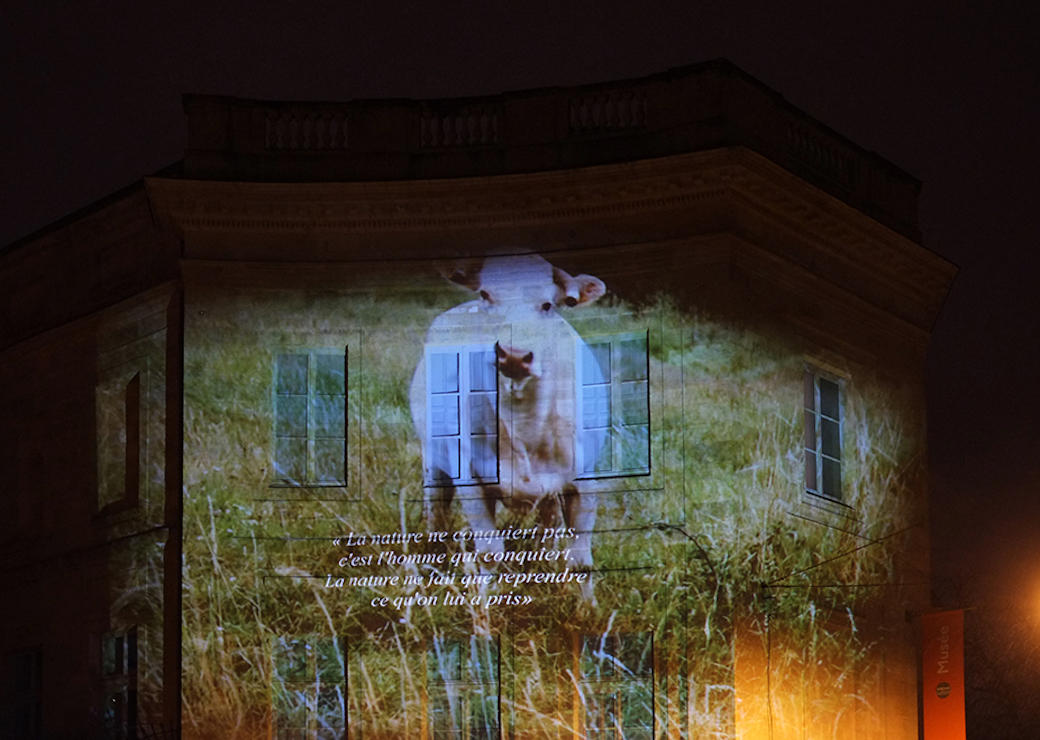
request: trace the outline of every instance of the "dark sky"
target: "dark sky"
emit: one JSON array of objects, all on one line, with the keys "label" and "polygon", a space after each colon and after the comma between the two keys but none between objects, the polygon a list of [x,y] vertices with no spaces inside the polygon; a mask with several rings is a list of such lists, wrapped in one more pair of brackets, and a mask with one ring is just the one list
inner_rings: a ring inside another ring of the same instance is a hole
[{"label": "dark sky", "polygon": [[944,600],[1033,617],[1040,645],[1040,365],[1040,189],[1036,181],[1040,152],[1040,12],[1033,3],[992,4],[956,2],[784,3],[556,0],[552,2],[488,1],[245,3],[14,1],[0,21],[0,72],[5,100],[0,123],[0,244],[5,244],[180,158],[186,133],[179,95],[188,91],[260,98],[345,100],[368,97],[448,97],[639,76],[724,56],[810,114],[924,181],[921,216],[925,245],[960,266],[960,272],[935,329],[928,367],[935,565]]}]

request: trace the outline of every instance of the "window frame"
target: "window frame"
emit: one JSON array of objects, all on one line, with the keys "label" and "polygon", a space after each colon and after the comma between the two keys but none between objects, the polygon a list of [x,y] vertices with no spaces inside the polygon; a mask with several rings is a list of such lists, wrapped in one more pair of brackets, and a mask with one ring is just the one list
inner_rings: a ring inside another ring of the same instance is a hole
[{"label": "window frame", "polygon": [[[305,635],[300,636],[279,636],[275,638],[271,653],[272,665],[271,705],[272,715],[272,737],[276,740],[294,740],[298,738],[319,736],[323,738],[321,723],[332,716],[339,726],[331,730],[345,737],[348,726],[347,665],[346,638],[333,635]],[[338,711],[325,715],[321,713],[323,697],[329,696],[328,689],[339,704]],[[302,664],[287,665],[299,657],[290,650],[298,646],[302,647]],[[300,714],[302,725],[286,720],[293,714]],[[323,660],[327,661],[336,658],[338,665],[322,665]],[[294,700],[292,706],[279,702]],[[287,664],[286,671],[280,669]]]},{"label": "window frame", "polygon": [[[105,739],[115,740],[136,737],[138,716],[138,686],[139,630],[135,625],[127,628],[108,631],[100,635],[98,643],[98,672],[100,677],[101,707],[101,730]],[[110,645],[113,653],[108,655]]]},{"label": "window frame", "polygon": [[168,342],[168,297],[164,296],[136,305],[125,305],[106,313],[96,328],[96,350],[93,401],[92,445],[93,449],[93,519],[102,526],[117,526],[160,507],[165,491],[167,429],[166,424]]},{"label": "window frame", "polygon": [[[424,348],[425,396],[425,414],[423,476],[423,486],[429,488],[452,487],[460,485],[495,484],[500,481],[499,438],[500,413],[498,385],[498,373],[493,349],[484,344],[426,344]],[[458,476],[434,476],[435,439],[458,438]],[[457,432],[453,434],[434,434],[434,397],[456,395],[458,399],[456,410]],[[434,355],[455,355],[457,390],[434,391]],[[485,425],[492,431],[482,434],[473,433],[473,408],[470,402],[479,393],[492,398],[493,418]],[[494,470],[481,475],[473,475],[473,438],[484,438],[488,440],[489,454]],[[489,357],[489,380],[480,381],[482,387],[474,388],[472,357],[479,353]]]},{"label": "window frame", "polygon": [[[806,494],[831,502],[846,505],[843,487],[842,471],[844,458],[843,451],[845,432],[844,428],[847,379],[814,366],[806,365],[803,374],[803,439],[802,443],[804,467],[803,474],[803,489]],[[822,383],[833,386],[836,397],[833,402],[836,415],[825,412]],[[835,430],[829,434],[824,431],[832,425]],[[827,462],[832,463],[827,473]]]},{"label": "window frame", "polygon": [[140,357],[103,370],[95,387],[96,466],[97,513],[105,514],[137,507],[140,502],[142,461],[147,452],[147,408],[143,402],[149,382],[148,358]]},{"label": "window frame", "polygon": [[[502,689],[502,660],[500,640],[495,636],[480,636],[473,634],[462,637],[435,637],[428,643],[426,654],[426,699],[427,711],[426,724],[431,738],[452,737],[468,740],[472,738],[498,738],[503,736]],[[431,657],[453,649],[459,652],[455,664],[456,672],[453,677],[446,677],[439,671],[431,670]],[[486,720],[482,728],[473,724],[475,703],[481,696],[486,701],[490,698],[494,703],[494,726],[489,727]],[[437,723],[438,713],[434,706],[439,703],[448,708],[454,702],[458,720],[455,727],[442,728]],[[489,658],[488,673],[486,677],[481,675],[479,666],[474,668],[474,655],[482,649],[489,649],[494,652]],[[486,645],[478,645],[477,641],[483,641]]]},{"label": "window frame", "polygon": [[[575,474],[578,479],[603,479],[651,475],[652,469],[652,452],[651,433],[652,423],[650,351],[649,329],[632,331],[583,335],[577,354],[575,369]],[[594,385],[607,386],[609,395],[609,427],[598,426],[594,429],[607,429],[612,461],[609,468],[586,470],[587,443],[585,389]],[[625,443],[621,431],[625,427],[645,427],[645,438],[639,441],[644,448],[646,465],[625,468],[614,462],[623,460]],[[594,361],[591,352],[592,346],[609,345],[610,359],[610,376],[605,383],[585,383],[585,370],[587,363]],[[625,411],[624,383],[642,382],[646,388],[640,400],[645,408],[645,421],[626,424],[623,415]],[[643,344],[642,377],[626,379],[620,376],[620,369],[626,365],[621,346],[636,339],[641,339]]]},{"label": "window frame", "polygon": [[[346,487],[349,483],[350,395],[349,372],[349,345],[343,345],[342,349],[335,347],[284,348],[275,352],[271,357],[272,380],[271,393],[272,435],[270,487],[275,488],[329,488]],[[319,435],[317,415],[313,413],[316,399],[322,396],[342,397],[342,435]],[[307,357],[307,372],[305,380],[306,394],[280,392],[280,366],[282,359],[296,356]],[[306,436],[279,433],[280,424],[279,409],[282,398],[304,398],[304,423]],[[342,360],[342,393],[323,394],[318,391],[318,357],[334,357]],[[318,440],[343,440],[338,460],[341,476],[334,478],[323,478],[318,471]],[[304,475],[298,481],[286,472],[292,467],[283,464],[285,460],[279,448],[282,439],[302,440],[304,445]]]},{"label": "window frame", "polygon": [[[574,634],[575,674],[578,678],[576,689],[581,707],[581,735],[590,739],[636,737],[644,737],[651,740],[656,736],[657,715],[656,708],[656,693],[655,636],[652,631],[593,634]],[[642,650],[648,651],[648,659],[633,667],[625,665],[620,658],[625,655],[626,642],[637,639],[646,643]],[[626,725],[625,718],[632,718],[631,702],[635,692],[644,691],[642,711],[650,723],[636,726]],[[592,718],[597,708],[604,721],[591,728]],[[614,717],[614,724],[607,726],[607,717]],[[591,646],[598,642],[600,646],[598,653]],[[594,695],[597,700],[592,705],[589,700]],[[602,701],[605,696],[610,704]],[[590,658],[596,665],[590,666]]]}]

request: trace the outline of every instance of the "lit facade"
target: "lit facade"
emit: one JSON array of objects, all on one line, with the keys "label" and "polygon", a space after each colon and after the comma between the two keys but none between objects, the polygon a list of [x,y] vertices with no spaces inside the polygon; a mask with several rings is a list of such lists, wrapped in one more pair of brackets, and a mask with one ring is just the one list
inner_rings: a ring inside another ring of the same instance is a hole
[{"label": "lit facade", "polygon": [[302,105],[188,97],[189,148],[181,165],[4,252],[0,267],[9,306],[0,388],[13,503],[4,536],[6,602],[28,604],[7,617],[3,648],[21,688],[8,702],[14,721],[56,737],[92,722],[115,738],[180,729],[184,737],[917,737],[917,654],[909,614],[928,608],[923,363],[928,334],[953,269],[918,243],[915,180],[821,126],[727,63],[711,63],[641,80],[466,100]]}]

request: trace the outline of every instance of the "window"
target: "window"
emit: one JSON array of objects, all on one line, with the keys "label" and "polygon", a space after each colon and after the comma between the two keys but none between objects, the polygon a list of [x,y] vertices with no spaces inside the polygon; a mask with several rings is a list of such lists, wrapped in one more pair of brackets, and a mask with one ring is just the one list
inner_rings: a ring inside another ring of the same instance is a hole
[{"label": "window", "polygon": [[42,737],[42,711],[41,688],[42,650],[37,648],[17,652],[8,656],[7,665],[8,684],[4,699],[4,736],[29,740]]},{"label": "window", "polygon": [[334,637],[300,637],[296,638],[279,638],[273,647],[274,671],[272,695],[276,740],[332,739],[345,737],[346,728],[346,670],[344,653],[341,641]]},{"label": "window", "polygon": [[804,414],[805,486],[807,492],[837,501],[842,500],[841,471],[841,458],[842,438],[841,419],[842,403],[841,383],[835,378],[807,369],[804,376]]},{"label": "window", "polygon": [[455,740],[492,740],[500,737],[499,678],[499,653],[497,640],[487,637],[470,636],[462,639],[434,638],[427,654],[427,676],[430,736],[436,740],[443,738]]},{"label": "window", "polygon": [[381,630],[377,633],[358,634],[347,646],[347,738],[354,740],[380,740],[388,738],[412,738],[429,737],[428,728],[424,729],[427,705],[425,676],[428,644],[420,640],[412,640],[419,635],[408,635],[400,630]]},{"label": "window", "polygon": [[427,347],[425,361],[427,376],[427,433],[428,447],[424,476],[426,485],[485,482],[497,480],[498,464],[497,376],[494,351],[485,347]]},{"label": "window", "polygon": [[580,411],[577,452],[579,474],[587,476],[648,474],[650,465],[649,432],[649,398],[647,337],[646,332],[586,339],[579,361]]},{"label": "window", "polygon": [[654,737],[653,656],[652,634],[648,633],[585,635],[580,638],[579,670],[581,678],[579,692],[584,711],[584,737],[594,740],[609,739],[650,740]]},{"label": "window", "polygon": [[276,484],[292,486],[340,486],[346,484],[346,398],[347,356],[345,348],[342,353],[319,352],[278,354],[275,360],[275,375],[274,422],[275,432],[274,467]]},{"label": "window", "polygon": [[161,298],[155,303],[123,308],[104,317],[97,331],[96,376],[94,394],[96,509],[103,521],[113,524],[124,519],[122,513],[161,505],[165,489],[166,389],[166,299]]},{"label": "window", "polygon": [[135,627],[124,631],[110,632],[102,635],[101,642],[102,720],[103,736],[106,740],[128,740],[136,737],[137,719],[137,631]]},{"label": "window", "polygon": [[[648,357],[646,332],[594,338],[583,343],[577,368],[578,406],[577,472],[587,477],[647,474],[650,466]],[[425,360],[427,377],[427,447],[424,476],[426,486],[494,482],[498,475],[498,420],[497,375],[494,351],[485,347],[452,347],[427,347]]]},{"label": "window", "polygon": [[138,503],[140,488],[141,456],[141,400],[142,374],[135,363],[108,370],[98,383],[95,392],[95,406],[97,437],[97,500],[99,509],[110,509],[120,506],[133,506]]}]

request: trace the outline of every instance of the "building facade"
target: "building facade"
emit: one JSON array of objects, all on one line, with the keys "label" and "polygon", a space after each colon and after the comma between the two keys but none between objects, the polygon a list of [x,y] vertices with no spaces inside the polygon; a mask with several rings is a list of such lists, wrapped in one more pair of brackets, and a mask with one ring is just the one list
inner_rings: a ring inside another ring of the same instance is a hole
[{"label": "building facade", "polygon": [[14,736],[77,737],[86,726],[106,737],[589,737],[917,737],[918,694],[913,615],[929,607],[923,372],[928,334],[954,270],[919,244],[916,180],[819,124],[728,63],[716,61],[644,79],[472,99],[311,104],[186,97],[189,142],[184,161],[0,254],[0,295],[6,296],[0,385],[9,514],[2,531],[5,615],[6,725]]}]

